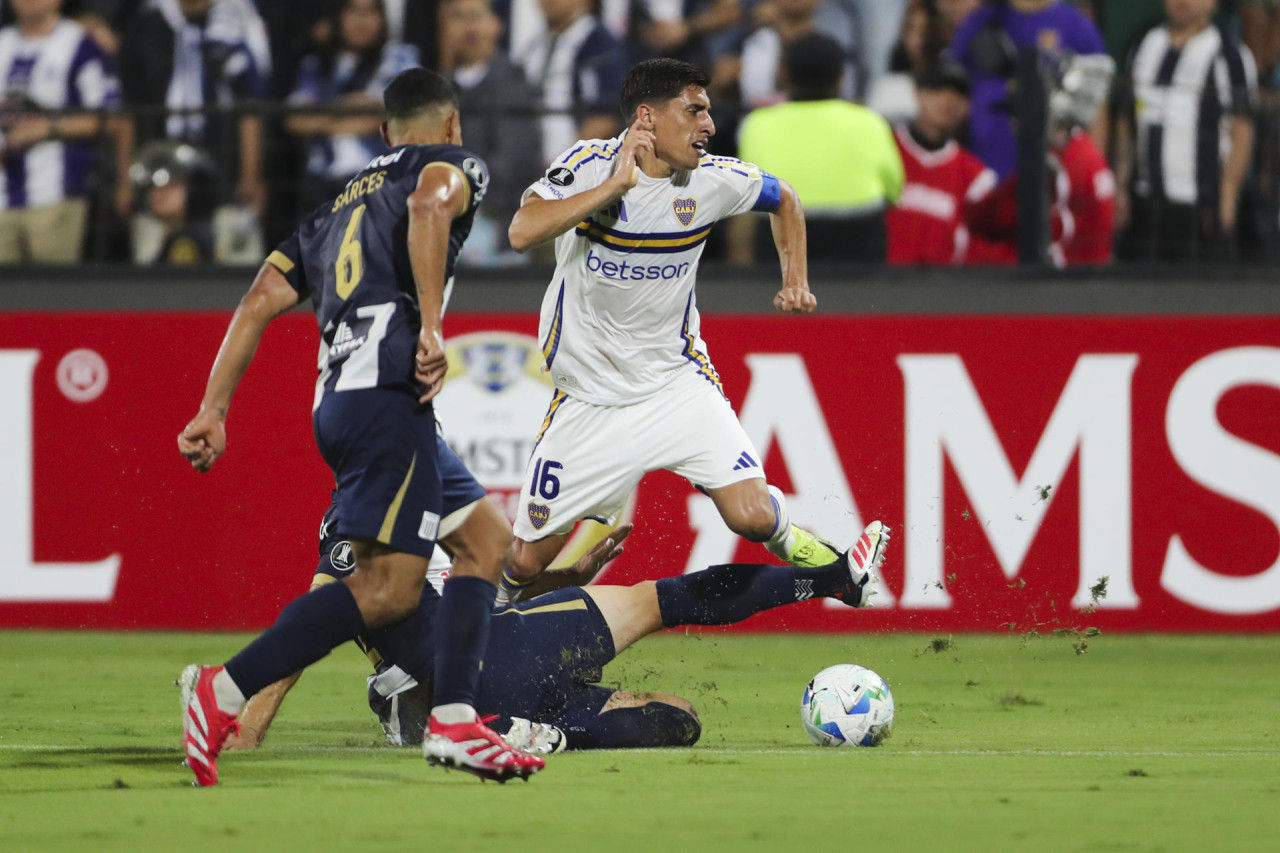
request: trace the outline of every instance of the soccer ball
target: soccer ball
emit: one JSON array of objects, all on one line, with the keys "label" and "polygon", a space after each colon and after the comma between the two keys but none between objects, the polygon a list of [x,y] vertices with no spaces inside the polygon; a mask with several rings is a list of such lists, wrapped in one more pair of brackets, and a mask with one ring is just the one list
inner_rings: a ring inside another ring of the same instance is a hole
[{"label": "soccer ball", "polygon": [[856,664],[839,664],[827,668],[815,675],[805,689],[801,705],[802,725],[813,743],[819,746],[875,746],[890,736],[894,715],[894,700],[886,682],[872,670]]}]

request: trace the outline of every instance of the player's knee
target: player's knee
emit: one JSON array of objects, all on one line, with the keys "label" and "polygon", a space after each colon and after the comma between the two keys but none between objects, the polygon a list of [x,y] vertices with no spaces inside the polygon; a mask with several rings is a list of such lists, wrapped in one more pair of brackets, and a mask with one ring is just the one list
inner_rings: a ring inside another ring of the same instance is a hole
[{"label": "player's knee", "polygon": [[737,535],[754,542],[765,542],[772,536],[778,523],[778,517],[772,501],[768,500],[766,495],[766,500],[762,502],[757,500],[741,503],[729,509],[724,515],[724,520],[729,528]]},{"label": "player's knee", "polygon": [[701,724],[693,704],[680,697],[671,697],[667,701],[652,702],[644,708],[654,724],[657,735],[655,746],[692,746],[699,740],[701,733]]},{"label": "player's knee", "polygon": [[425,578],[400,575],[385,575],[375,581],[357,572],[345,581],[348,585],[367,625],[371,627],[399,620],[414,612],[418,605]]},{"label": "player's knee", "polygon": [[483,536],[470,536],[462,540],[449,540],[447,543],[453,556],[453,575],[477,575],[495,582],[500,578],[503,568],[508,565],[512,557],[512,547],[513,539],[509,531],[496,529]]}]

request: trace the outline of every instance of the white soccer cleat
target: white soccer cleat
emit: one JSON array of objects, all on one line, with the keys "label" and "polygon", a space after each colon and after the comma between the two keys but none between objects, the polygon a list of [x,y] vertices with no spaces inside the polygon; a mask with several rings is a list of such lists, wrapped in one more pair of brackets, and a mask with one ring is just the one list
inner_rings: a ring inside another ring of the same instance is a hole
[{"label": "white soccer cleat", "polygon": [[453,724],[442,724],[433,715],[428,722],[428,730],[423,742],[423,754],[430,765],[466,771],[484,780],[492,779],[502,783],[513,778],[520,778],[525,780],[545,767],[545,759],[513,748],[481,721]]},{"label": "white soccer cleat", "polygon": [[566,737],[561,729],[553,725],[531,721],[523,718],[511,717],[512,725],[503,738],[511,747],[533,755],[548,755],[563,751],[566,747]]},{"label": "white soccer cleat", "polygon": [[868,524],[860,538],[847,550],[841,556],[849,572],[849,579],[844,593],[838,598],[851,607],[863,607],[867,605],[871,597],[876,594],[874,569],[878,568],[883,562],[890,538],[890,529],[877,519]]}]

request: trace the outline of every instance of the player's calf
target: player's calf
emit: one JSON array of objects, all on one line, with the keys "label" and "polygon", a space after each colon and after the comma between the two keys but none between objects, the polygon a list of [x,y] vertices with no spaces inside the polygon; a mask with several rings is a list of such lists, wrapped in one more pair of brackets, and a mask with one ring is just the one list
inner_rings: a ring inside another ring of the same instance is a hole
[{"label": "player's calf", "polygon": [[814,568],[742,564],[713,566],[695,573],[662,579],[656,582],[658,604],[663,626],[734,624],[762,611],[818,597],[836,598],[853,607],[864,607],[873,593],[874,569],[883,561],[889,540],[889,529],[878,521],[872,521],[849,550],[827,565]]},{"label": "player's calf", "polygon": [[701,724],[693,705],[681,697],[659,694],[616,691],[604,708],[597,714],[564,727],[565,750],[678,747],[695,745],[701,734]]}]

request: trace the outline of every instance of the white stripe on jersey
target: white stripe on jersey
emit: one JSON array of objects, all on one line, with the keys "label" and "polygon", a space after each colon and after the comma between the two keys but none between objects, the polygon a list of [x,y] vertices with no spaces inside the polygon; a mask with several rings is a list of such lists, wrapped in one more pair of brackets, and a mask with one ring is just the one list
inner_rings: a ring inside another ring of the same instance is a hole
[{"label": "white stripe on jersey", "polygon": [[[693,295],[698,262],[714,222],[753,209],[765,182],[758,167],[734,159],[704,155],[698,168],[661,179],[644,176],[617,204],[592,216],[555,240],[557,267],[541,308],[540,337],[555,385],[573,397],[598,405],[619,405],[639,401],[659,392],[677,370],[710,370],[699,336],[700,322]],[[620,138],[580,141],[554,161],[545,176],[526,192],[550,200],[562,199],[595,187],[611,177]]]},{"label": "white stripe on jersey", "polygon": [[[68,20],[60,20],[48,36],[38,39],[24,39],[15,25],[0,30],[0,91],[8,95],[21,94],[45,110],[60,110],[73,107],[68,97],[73,88],[78,95],[80,107],[91,110],[119,105],[119,91],[116,79],[108,73],[99,57],[84,63],[76,70],[73,65],[87,36],[83,26]],[[24,158],[25,186],[12,188],[25,194],[25,207],[43,206],[64,200],[67,196],[66,147],[59,140],[48,140],[32,146],[26,152],[9,155]],[[0,169],[0,208],[8,207],[9,188],[5,173]],[[83,175],[75,175],[77,181],[83,181]]]},{"label": "white stripe on jersey", "polygon": [[[1162,26],[1149,31],[1135,52],[1131,71],[1134,81],[1137,121],[1138,191],[1149,196],[1158,177],[1168,200],[1190,205],[1198,200],[1199,164],[1205,156],[1212,162],[1212,152],[1201,151],[1201,106],[1207,84],[1216,85],[1218,102],[1224,110],[1217,132],[1219,161],[1224,160],[1229,147],[1229,116],[1235,106],[1252,102],[1256,95],[1256,69],[1248,48],[1225,42],[1217,27],[1209,27],[1192,37],[1178,52],[1171,80],[1164,86],[1158,80],[1161,68],[1173,50],[1167,28]],[[1160,127],[1159,164],[1152,162],[1148,151],[1151,132]],[[1234,85],[1228,55],[1233,59],[1242,79]]]}]

